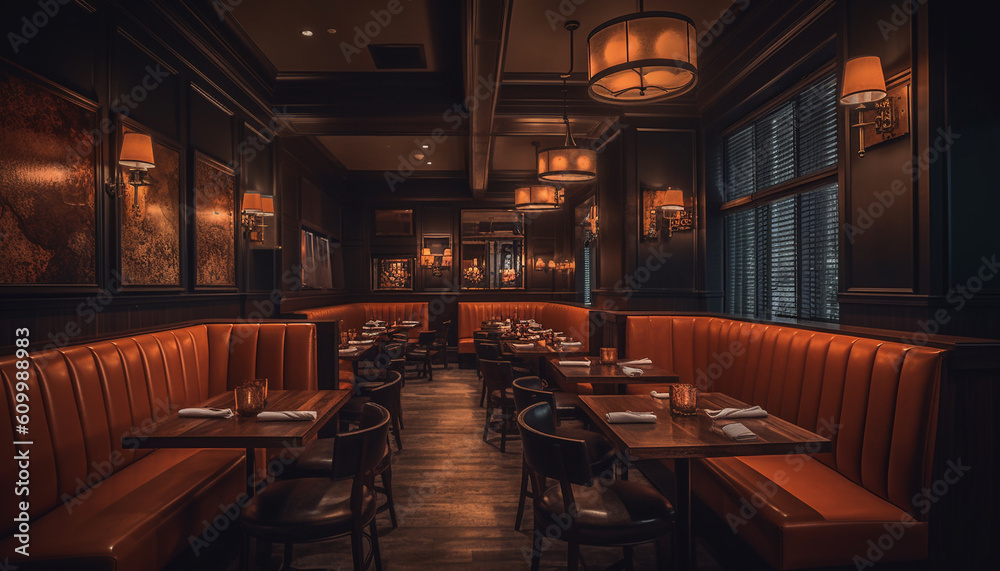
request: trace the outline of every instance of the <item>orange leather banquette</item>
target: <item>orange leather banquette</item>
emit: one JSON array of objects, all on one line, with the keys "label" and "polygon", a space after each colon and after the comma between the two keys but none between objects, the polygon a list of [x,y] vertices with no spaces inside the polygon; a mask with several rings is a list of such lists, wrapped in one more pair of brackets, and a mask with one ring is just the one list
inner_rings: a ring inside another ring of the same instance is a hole
[{"label": "orange leather banquette", "polygon": [[[27,561],[13,550],[19,545],[14,519],[20,511],[15,501],[0,501],[1,550],[20,569],[93,569],[121,571],[146,571],[161,568],[189,546],[189,537],[201,537],[206,523],[227,518],[221,506],[229,506],[246,494],[243,450],[175,449],[145,450],[121,443],[123,436],[173,412],[229,389],[244,379],[266,377],[273,389],[316,389],[316,326],[308,323],[221,324],[212,322],[31,354],[28,385],[18,387],[16,357],[0,357],[0,409],[16,413],[12,396],[19,392],[29,395],[29,435],[14,435],[12,421],[0,423],[0,452],[6,459],[14,458],[13,440],[29,440],[29,495],[16,498],[29,503],[30,539]],[[11,492],[19,475],[17,462],[0,462],[0,486]]]},{"label": "orange leather banquette", "polygon": [[481,327],[483,321],[495,316],[512,317],[516,311],[518,319],[534,319],[545,327],[560,331],[583,343],[584,349],[589,352],[589,340],[591,329],[589,309],[582,307],[549,302],[459,302],[458,353],[474,353],[473,332]]},{"label": "orange leather banquette", "polygon": [[296,315],[300,315],[310,321],[324,320],[337,321],[344,320],[344,330],[353,328],[360,329],[368,320],[381,320],[389,323],[407,320],[419,321],[421,325],[410,330],[409,337],[413,340],[417,339],[420,331],[428,329],[429,320],[428,303],[424,302],[365,302],[309,308],[296,311]]},{"label": "orange leather banquette", "polygon": [[[379,302],[377,303],[357,303],[310,308],[296,311],[294,315],[301,316],[308,321],[344,321],[343,327],[345,331],[353,328],[359,330],[368,320],[381,320],[389,323],[407,320],[420,321],[421,325],[410,330],[409,338],[412,342],[416,342],[420,332],[428,329],[429,320],[428,303],[420,302]],[[351,361],[342,360],[337,364],[339,388],[349,390],[354,388],[354,369]]]},{"label": "orange leather banquette", "polygon": [[628,316],[626,326],[626,349],[629,358],[649,357],[656,364],[675,371],[683,382],[697,384],[701,389],[725,393],[832,440],[832,452],[817,455],[755,456],[705,459],[692,463],[692,490],[773,567],[783,569],[857,564],[874,557],[879,562],[923,560],[927,558],[929,502],[921,490],[929,489],[937,411],[937,401],[944,350],[849,335],[703,316]]}]

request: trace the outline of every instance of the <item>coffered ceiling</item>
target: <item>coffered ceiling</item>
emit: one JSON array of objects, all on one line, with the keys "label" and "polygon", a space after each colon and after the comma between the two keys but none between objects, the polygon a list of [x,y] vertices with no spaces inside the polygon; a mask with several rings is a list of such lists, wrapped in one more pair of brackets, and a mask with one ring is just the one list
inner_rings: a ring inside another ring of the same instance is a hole
[{"label": "coffered ceiling", "polygon": [[[636,2],[626,0],[295,0],[241,0],[224,20],[274,76],[275,106],[297,135],[314,136],[352,176],[366,176],[399,169],[402,158],[424,155],[424,160],[409,159],[415,177],[468,179],[471,196],[478,198],[509,193],[515,184],[531,179],[535,142],[544,147],[562,143],[563,84],[558,76],[569,69],[569,34],[562,26],[568,18],[581,22],[574,39],[573,68],[566,95],[573,132],[578,142],[604,135],[624,111],[622,107],[595,102],[586,96],[586,38],[591,29],[611,18],[636,11]],[[709,45],[727,27],[720,17],[728,11],[737,19],[748,2],[725,0],[649,0],[643,9],[677,11],[694,19],[703,45]],[[677,99],[637,110],[661,115],[692,115],[697,90]],[[436,140],[432,153],[420,152],[428,138]]]}]

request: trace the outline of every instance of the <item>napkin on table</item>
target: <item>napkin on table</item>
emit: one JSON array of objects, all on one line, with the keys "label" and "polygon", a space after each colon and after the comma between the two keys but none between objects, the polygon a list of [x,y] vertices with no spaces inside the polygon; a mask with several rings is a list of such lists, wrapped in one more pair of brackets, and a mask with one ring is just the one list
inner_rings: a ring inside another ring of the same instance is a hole
[{"label": "napkin on table", "polygon": [[610,412],[605,415],[607,423],[655,423],[657,418],[654,412],[650,411],[646,412],[621,411],[619,412]]},{"label": "napkin on table", "polygon": [[710,410],[706,409],[706,414],[710,417],[715,420],[742,418],[755,418],[768,416],[768,413],[759,406],[754,406],[745,408],[726,408],[719,410]]},{"label": "napkin on table", "polygon": [[231,418],[235,413],[229,408],[183,408],[178,411],[178,415],[181,417],[202,418]]},{"label": "napkin on table", "polygon": [[642,369],[635,368],[626,366],[622,366],[621,369],[624,374],[629,377],[634,377],[641,376],[643,373]]},{"label": "napkin on table", "polygon": [[582,346],[582,342],[578,341],[571,342],[565,341],[560,344],[563,346],[574,346],[572,347],[578,346]]},{"label": "napkin on table", "polygon": [[621,361],[617,364],[624,366],[635,365],[653,365],[652,361],[648,358],[643,358],[625,361]]},{"label": "napkin on table", "polygon": [[717,432],[721,432],[723,435],[736,442],[740,442],[756,440],[759,437],[741,423],[736,422],[736,423],[727,424],[721,427],[721,431],[718,427],[713,427],[713,430]]},{"label": "napkin on table", "polygon": [[316,411],[265,411],[258,414],[256,418],[262,421],[289,421],[314,420],[318,417]]},{"label": "napkin on table", "polygon": [[653,390],[649,392],[653,398],[662,399],[666,399],[670,398],[670,392],[659,392],[655,390]]},{"label": "napkin on table", "polygon": [[339,350],[340,353],[352,353],[357,351],[358,347],[357,346],[353,346],[353,347],[344,348]]},{"label": "napkin on table", "polygon": [[369,340],[349,340],[348,343],[350,345],[360,345],[369,344],[372,342]]},{"label": "napkin on table", "polygon": [[579,360],[561,360],[557,362],[561,366],[585,366],[590,367],[590,360],[577,361]]},{"label": "napkin on table", "polygon": [[526,349],[532,348],[534,345],[531,343],[510,343],[510,346],[515,348]]}]

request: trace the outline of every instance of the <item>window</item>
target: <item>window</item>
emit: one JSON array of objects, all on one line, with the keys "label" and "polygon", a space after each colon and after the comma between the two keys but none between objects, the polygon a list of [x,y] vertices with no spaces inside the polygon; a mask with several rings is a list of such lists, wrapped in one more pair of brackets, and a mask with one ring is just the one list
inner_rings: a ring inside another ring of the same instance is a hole
[{"label": "window", "polygon": [[763,318],[781,317],[835,321],[840,317],[837,300],[838,280],[838,188],[836,180],[837,148],[836,121],[836,76],[830,72],[759,117],[723,136],[725,194],[727,201],[723,206],[726,240],[726,275],[725,296],[727,312]]}]

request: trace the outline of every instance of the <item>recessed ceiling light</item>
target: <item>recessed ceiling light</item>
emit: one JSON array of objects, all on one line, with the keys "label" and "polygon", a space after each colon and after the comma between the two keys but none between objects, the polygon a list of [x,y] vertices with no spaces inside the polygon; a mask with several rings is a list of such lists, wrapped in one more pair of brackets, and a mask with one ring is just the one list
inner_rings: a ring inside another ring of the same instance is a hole
[{"label": "recessed ceiling light", "polygon": [[301,31],[301,34],[306,37],[310,37],[313,36],[313,31],[312,31],[308,29],[305,29]]},{"label": "recessed ceiling light", "polygon": [[325,31],[330,34],[334,34],[338,32],[337,31],[335,28],[329,28]]},{"label": "recessed ceiling light", "polygon": [[425,145],[427,144],[423,145],[422,144],[422,148],[427,149],[429,148],[429,145]]},{"label": "recessed ceiling light", "polygon": [[433,163],[431,161],[427,161],[426,165],[427,164],[428,165],[432,165]]}]

